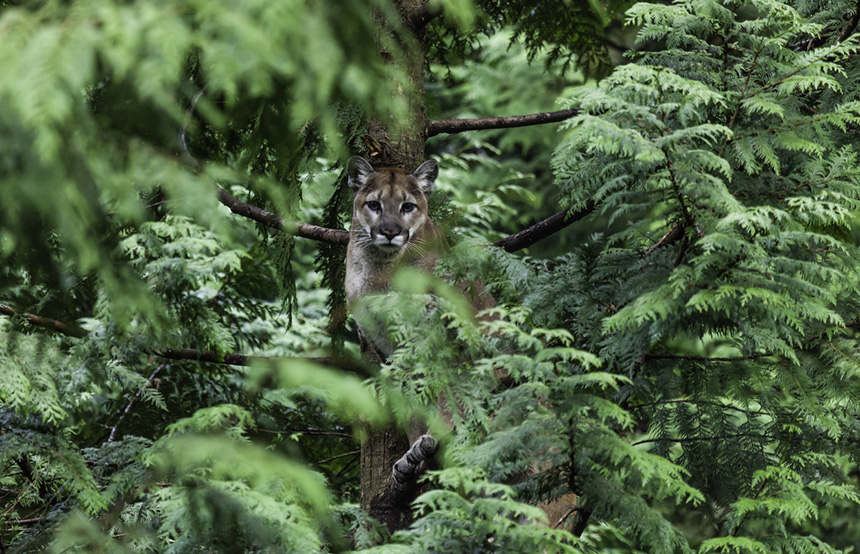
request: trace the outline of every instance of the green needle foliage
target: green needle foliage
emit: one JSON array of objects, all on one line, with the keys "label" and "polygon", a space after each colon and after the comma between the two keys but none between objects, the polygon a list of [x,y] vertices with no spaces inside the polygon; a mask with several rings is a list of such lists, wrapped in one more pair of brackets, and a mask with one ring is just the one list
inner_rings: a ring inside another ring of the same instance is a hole
[{"label": "green needle foliage", "polygon": [[[610,73],[602,34],[626,3],[552,3],[443,1],[427,34],[428,57],[451,64],[427,90],[446,114],[484,116],[487,109],[521,111],[572,84],[559,103],[580,110],[554,137],[495,130],[483,139],[438,137],[430,144],[444,164],[433,212],[456,241],[436,277],[406,271],[395,276],[392,294],[367,299],[368,323],[383,326],[400,348],[378,369],[348,360],[358,350],[344,308],[342,246],[315,244],[248,221],[217,202],[217,187],[285,217],[343,229],[351,203],[338,160],[360,146],[368,113],[407,117],[394,91],[408,83],[379,54],[396,59],[408,43],[389,2],[199,1],[88,2],[0,2],[0,514],[0,552],[639,552],[836,553],[860,547],[860,370],[858,270],[860,45],[848,2],[701,0],[635,4],[625,13],[639,48]],[[360,508],[359,443],[371,429],[402,428],[425,421],[441,446],[412,503],[413,524],[391,535]],[[504,252],[487,244],[551,212],[555,198],[565,208],[597,207],[566,236],[555,235],[548,260]],[[191,350],[215,360],[232,353],[263,355],[244,366],[176,359]],[[475,315],[476,279],[493,292],[496,306]],[[525,62],[544,62],[549,78]]]}]

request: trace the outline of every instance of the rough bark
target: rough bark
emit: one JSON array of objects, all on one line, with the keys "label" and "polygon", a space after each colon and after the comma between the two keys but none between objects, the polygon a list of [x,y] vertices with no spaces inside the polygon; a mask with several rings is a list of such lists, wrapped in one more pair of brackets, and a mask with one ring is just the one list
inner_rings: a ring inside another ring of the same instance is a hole
[{"label": "rough bark", "polygon": [[[392,122],[382,114],[372,114],[368,123],[368,132],[363,138],[364,156],[375,167],[397,167],[414,169],[424,161],[427,120],[424,102],[424,36],[426,23],[430,20],[425,17],[427,6],[422,0],[397,0],[395,4],[402,20],[395,30],[391,23],[378,18],[379,36],[377,42],[380,46],[382,56],[398,67],[407,80],[396,92],[406,102],[408,115],[405,121]],[[394,46],[398,52],[387,51]]]},{"label": "rough bark", "polygon": [[[403,97],[408,107],[407,121],[391,122],[382,117],[371,114],[367,134],[364,138],[364,156],[375,167],[398,167],[415,170],[424,160],[427,121],[424,102],[424,27],[429,19],[425,17],[427,6],[423,0],[398,0],[395,3],[403,22],[395,30],[389,23],[379,20],[379,43],[384,58],[395,64],[407,78],[404,88],[397,91]],[[390,428],[381,430],[370,430],[361,447],[361,507],[392,531],[405,528],[411,521],[410,505],[416,491],[413,483],[398,484],[392,477],[392,467],[409,448],[407,437],[397,429]],[[385,44],[397,44],[398,52],[394,53],[386,51]],[[366,359],[375,363],[377,357],[363,349]]]}]

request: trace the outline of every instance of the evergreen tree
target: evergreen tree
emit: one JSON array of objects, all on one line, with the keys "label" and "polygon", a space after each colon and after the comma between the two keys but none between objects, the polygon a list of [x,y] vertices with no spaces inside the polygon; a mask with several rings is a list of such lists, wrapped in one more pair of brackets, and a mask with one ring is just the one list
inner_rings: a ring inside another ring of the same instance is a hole
[{"label": "evergreen tree", "polygon": [[[711,0],[554,6],[522,1],[309,3],[286,0],[261,2],[92,2],[0,2],[0,448],[0,551],[227,552],[263,551],[466,552],[838,552],[860,545],[858,478],[858,220],[860,214],[858,4]],[[340,161],[355,150],[378,162],[416,166],[428,147],[444,164],[433,212],[455,243],[436,277],[407,272],[394,278],[395,293],[374,299],[399,348],[381,367],[361,360],[343,308],[342,263],[350,201]],[[426,469],[401,484],[391,480],[391,465],[409,448],[399,434],[414,420],[426,421],[441,447]],[[498,304],[478,318],[454,284],[479,280],[491,290]],[[537,111],[557,93],[563,110],[529,116],[479,119],[500,110]],[[627,60],[613,69],[607,45],[629,40]],[[498,130],[562,120],[562,129]]]}]

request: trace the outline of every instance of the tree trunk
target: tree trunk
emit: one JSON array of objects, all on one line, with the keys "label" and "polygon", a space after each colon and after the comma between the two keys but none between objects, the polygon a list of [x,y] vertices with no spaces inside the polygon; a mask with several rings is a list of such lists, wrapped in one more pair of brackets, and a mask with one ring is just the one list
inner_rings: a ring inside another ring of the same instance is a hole
[{"label": "tree trunk", "polygon": [[[368,134],[364,137],[365,157],[376,167],[401,167],[411,170],[417,168],[424,160],[427,121],[424,96],[424,71],[425,65],[423,41],[427,18],[425,13],[426,5],[420,0],[397,0],[396,5],[403,22],[399,30],[392,30],[388,23],[379,18],[379,44],[393,43],[399,45],[399,51],[393,54],[382,49],[382,56],[396,65],[407,78],[404,87],[398,87],[397,93],[401,95],[408,105],[408,119],[391,124],[383,117],[372,113],[368,126]],[[412,520],[409,506],[416,490],[411,486],[397,486],[392,477],[392,466],[410,447],[406,436],[397,429],[391,428],[382,430],[371,430],[361,447],[361,507],[392,531],[407,527]],[[378,355],[363,346],[362,353],[364,358],[373,363],[379,363]]]},{"label": "tree trunk", "polygon": [[[378,17],[380,38],[377,42],[382,50],[382,57],[395,65],[407,79],[403,87],[398,87],[396,92],[408,105],[408,115],[406,121],[399,121],[392,125],[389,118],[372,115],[368,124],[368,132],[364,142],[366,158],[376,167],[398,167],[414,169],[424,161],[427,120],[425,108],[424,85],[425,56],[423,40],[427,19],[424,15],[426,6],[421,0],[397,0],[395,3],[402,20],[397,30],[392,30],[389,24]],[[387,52],[383,44],[397,44],[397,53]]]}]

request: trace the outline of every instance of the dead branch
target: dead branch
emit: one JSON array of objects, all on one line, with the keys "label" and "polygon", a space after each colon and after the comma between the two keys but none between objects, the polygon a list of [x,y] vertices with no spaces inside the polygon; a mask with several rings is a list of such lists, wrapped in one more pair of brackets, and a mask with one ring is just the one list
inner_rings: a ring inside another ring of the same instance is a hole
[{"label": "dead branch", "polygon": [[147,380],[147,383],[140,388],[135,395],[135,396],[130,399],[116,423],[111,429],[108,438],[108,442],[113,442],[115,441],[117,429],[131,410],[138,398],[140,398],[147,385],[153,382],[158,373],[166,366],[163,362],[151,373]]},{"label": "dead branch", "polygon": [[428,123],[427,132],[428,137],[446,133],[457,133],[474,130],[481,130],[510,128],[553,123],[563,121],[575,116],[580,112],[577,107],[564,110],[517,116],[497,117],[470,119],[460,119],[432,120]]},{"label": "dead branch", "polygon": [[15,309],[5,304],[0,304],[0,314],[15,317],[20,317],[24,319],[32,325],[47,328],[68,336],[80,338],[89,333],[85,329],[56,320],[35,315]]},{"label": "dead branch", "polygon": [[218,188],[219,202],[230,208],[232,212],[256,221],[274,229],[287,231],[301,237],[336,244],[346,245],[349,240],[349,232],[344,230],[332,229],[299,222],[291,223],[285,222],[281,216],[254,205],[243,202],[222,188]]},{"label": "dead branch", "polygon": [[493,245],[502,248],[510,253],[526,248],[547,237],[584,218],[595,210],[595,203],[589,199],[585,207],[575,212],[568,210],[561,211],[541,221],[522,231],[496,241]]},{"label": "dead branch", "polygon": [[848,21],[843,28],[836,40],[837,43],[841,43],[851,35],[855,30],[860,22],[860,0],[858,1]]}]

